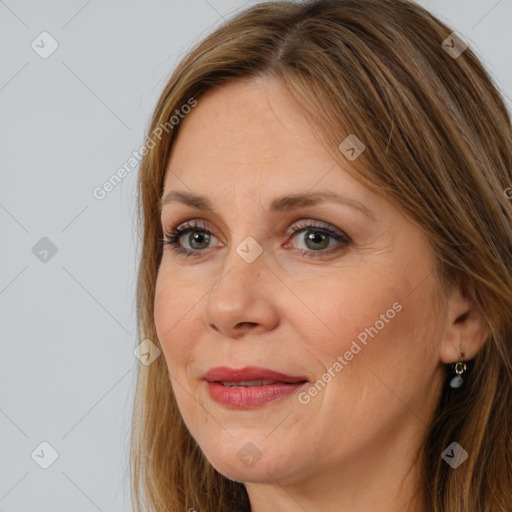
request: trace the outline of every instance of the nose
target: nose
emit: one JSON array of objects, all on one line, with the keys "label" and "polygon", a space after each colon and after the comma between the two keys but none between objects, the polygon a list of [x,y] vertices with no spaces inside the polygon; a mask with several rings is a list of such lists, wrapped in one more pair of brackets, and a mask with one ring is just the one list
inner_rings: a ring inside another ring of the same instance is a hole
[{"label": "nose", "polygon": [[230,338],[238,339],[249,333],[253,335],[266,332],[275,328],[279,322],[278,310],[275,303],[276,299],[276,283],[279,282],[267,266],[263,253],[255,260],[249,263],[241,258],[234,247],[232,253],[226,259],[223,275],[217,281],[210,293],[204,313],[205,324],[211,329]]}]

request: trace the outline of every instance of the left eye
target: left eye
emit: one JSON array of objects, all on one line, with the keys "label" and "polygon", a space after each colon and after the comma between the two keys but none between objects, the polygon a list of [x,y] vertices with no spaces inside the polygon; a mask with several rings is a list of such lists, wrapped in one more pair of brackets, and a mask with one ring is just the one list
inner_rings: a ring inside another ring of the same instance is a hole
[{"label": "left eye", "polygon": [[[292,239],[303,233],[305,233],[298,238],[304,242],[306,248],[296,248],[293,253],[300,253],[304,256],[322,257],[349,245],[350,241],[349,237],[340,231],[332,229],[326,225],[313,222],[305,225],[295,224],[290,227],[290,235]],[[324,250],[334,246],[334,250]],[[330,244],[333,239],[334,243]],[[288,244],[288,243],[285,244],[285,248]]]},{"label": "left eye", "polygon": [[[324,232],[318,229],[305,228],[296,231],[292,238],[297,238],[301,241],[303,241],[306,247],[306,250],[322,250],[328,248],[330,240],[334,240],[334,234],[330,233]],[[301,233],[304,235],[299,236]]]}]

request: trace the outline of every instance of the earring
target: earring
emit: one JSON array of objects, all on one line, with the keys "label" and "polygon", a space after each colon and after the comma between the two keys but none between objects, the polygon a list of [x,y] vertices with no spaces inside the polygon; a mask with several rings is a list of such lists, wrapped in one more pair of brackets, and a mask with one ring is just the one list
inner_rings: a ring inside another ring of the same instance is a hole
[{"label": "earring", "polygon": [[[450,387],[454,389],[460,388],[464,382],[464,380],[461,375],[466,371],[467,367],[464,361],[455,362],[454,371],[456,375],[451,378],[450,383]],[[461,357],[465,357],[464,356],[463,352]]]}]

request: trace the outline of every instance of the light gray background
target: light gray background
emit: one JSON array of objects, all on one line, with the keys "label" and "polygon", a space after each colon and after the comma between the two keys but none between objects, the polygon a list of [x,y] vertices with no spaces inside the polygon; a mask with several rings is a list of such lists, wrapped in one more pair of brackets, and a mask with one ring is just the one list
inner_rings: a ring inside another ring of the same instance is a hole
[{"label": "light gray background", "polygon": [[[138,246],[134,227],[136,168],[102,200],[95,199],[91,191],[102,184],[141,146],[149,116],[166,81],[182,54],[233,12],[256,2],[237,0],[138,1],[88,0],[56,1],[0,0],[0,262],[0,512],[131,511],[128,464],[129,430],[137,361],[132,352],[137,344],[134,295]],[[481,57],[511,107],[512,87],[511,48],[512,0],[426,0],[420,2],[458,31]],[[51,56],[43,60],[30,46],[44,30],[50,33],[60,46]],[[43,263],[31,250],[42,237],[48,237],[58,250]],[[58,452],[58,459],[46,470],[35,463],[51,456],[44,440]]]}]

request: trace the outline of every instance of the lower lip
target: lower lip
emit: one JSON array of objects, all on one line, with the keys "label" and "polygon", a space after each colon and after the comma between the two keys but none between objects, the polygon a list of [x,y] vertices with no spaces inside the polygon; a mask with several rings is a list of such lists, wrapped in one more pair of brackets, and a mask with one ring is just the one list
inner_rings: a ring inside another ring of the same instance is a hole
[{"label": "lower lip", "polygon": [[273,384],[260,386],[240,387],[230,387],[220,384],[207,382],[210,391],[210,395],[213,400],[220,404],[230,408],[245,408],[258,407],[268,403],[288,396],[306,385],[307,381],[294,384]]}]

